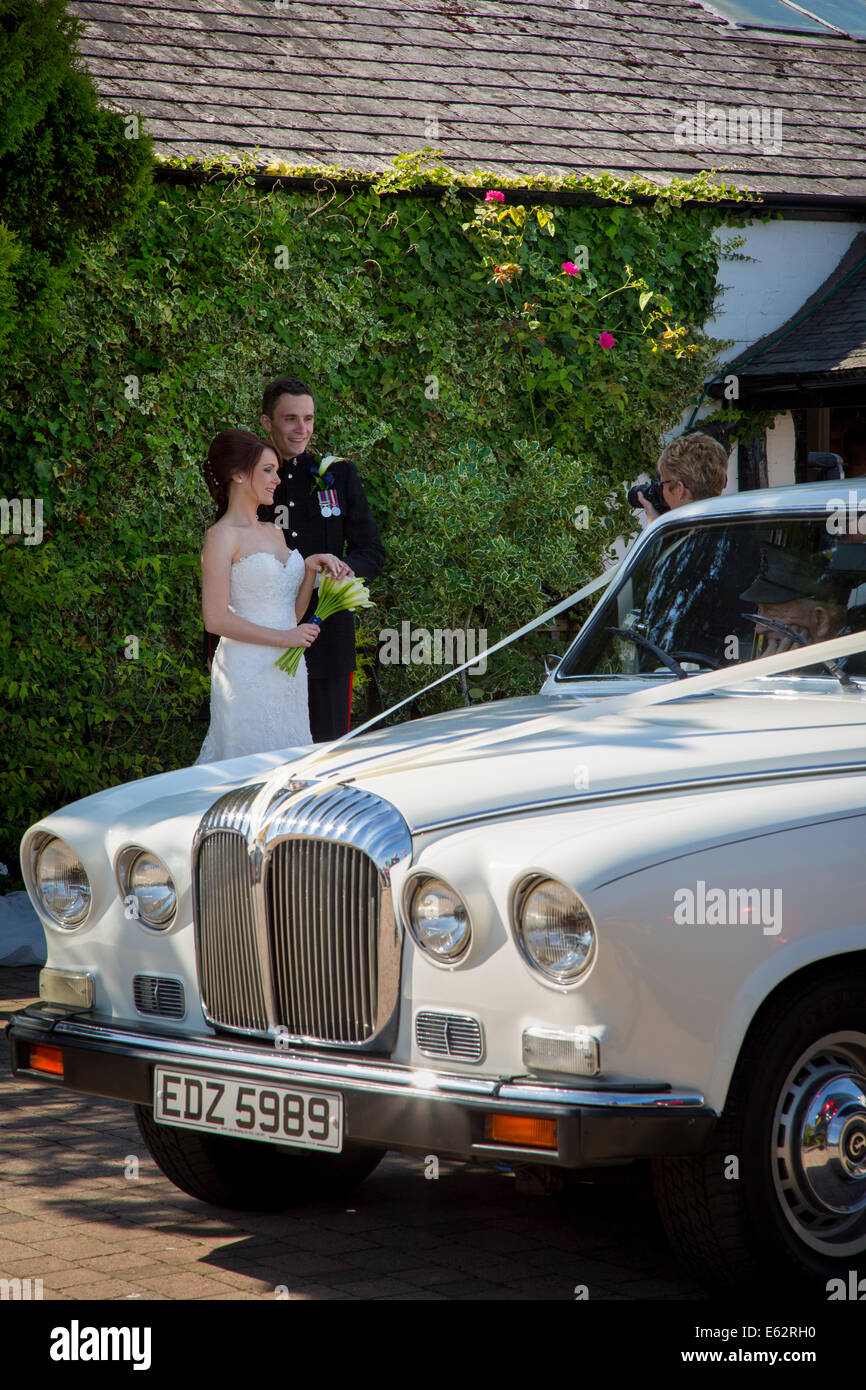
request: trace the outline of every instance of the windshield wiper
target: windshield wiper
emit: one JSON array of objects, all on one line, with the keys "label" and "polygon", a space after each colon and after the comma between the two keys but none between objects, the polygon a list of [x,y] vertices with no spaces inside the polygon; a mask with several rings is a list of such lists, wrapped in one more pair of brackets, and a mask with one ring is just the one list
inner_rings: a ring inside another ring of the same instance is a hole
[{"label": "windshield wiper", "polygon": [[679,679],[686,679],[689,673],[672,657],[649,639],[634,630],[615,627],[607,627],[606,632],[631,640],[637,645],[651,652]]},{"label": "windshield wiper", "polygon": [[[800,647],[805,647],[812,645],[798,631],[780,620],[756,614],[742,613],[742,617],[757,625],[769,626],[787,637]],[[835,677],[844,688],[857,688],[852,679],[836,660],[817,663],[831,675]]]}]

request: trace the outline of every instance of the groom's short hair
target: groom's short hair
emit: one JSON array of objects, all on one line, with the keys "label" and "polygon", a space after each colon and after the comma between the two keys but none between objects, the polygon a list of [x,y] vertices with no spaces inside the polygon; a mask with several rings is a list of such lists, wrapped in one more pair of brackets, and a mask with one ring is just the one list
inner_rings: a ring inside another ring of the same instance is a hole
[{"label": "groom's short hair", "polygon": [[274,406],[280,397],[285,394],[296,396],[307,395],[313,398],[313,393],[307,385],[295,377],[285,376],[271,381],[264,389],[262,401],[262,413],[272,419]]}]

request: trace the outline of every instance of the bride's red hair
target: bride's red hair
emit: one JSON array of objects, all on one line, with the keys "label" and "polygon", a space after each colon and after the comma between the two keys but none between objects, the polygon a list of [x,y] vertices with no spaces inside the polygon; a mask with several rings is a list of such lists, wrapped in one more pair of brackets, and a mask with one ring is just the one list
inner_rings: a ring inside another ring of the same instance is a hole
[{"label": "bride's red hair", "polygon": [[271,447],[268,442],[243,429],[228,429],[217,434],[211,442],[204,466],[204,477],[209,492],[218,507],[216,521],[224,514],[228,507],[229,483],[234,474],[252,472],[265,448]]}]

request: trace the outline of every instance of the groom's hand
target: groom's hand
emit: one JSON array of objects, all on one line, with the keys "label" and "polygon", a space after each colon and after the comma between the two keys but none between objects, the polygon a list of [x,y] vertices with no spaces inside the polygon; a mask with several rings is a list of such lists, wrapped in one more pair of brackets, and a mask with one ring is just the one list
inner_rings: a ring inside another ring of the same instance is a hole
[{"label": "groom's hand", "polygon": [[333,578],[338,579],[349,577],[354,577],[354,571],[344,561],[329,553],[322,553],[309,556],[305,562],[306,566],[318,574],[327,571]]}]

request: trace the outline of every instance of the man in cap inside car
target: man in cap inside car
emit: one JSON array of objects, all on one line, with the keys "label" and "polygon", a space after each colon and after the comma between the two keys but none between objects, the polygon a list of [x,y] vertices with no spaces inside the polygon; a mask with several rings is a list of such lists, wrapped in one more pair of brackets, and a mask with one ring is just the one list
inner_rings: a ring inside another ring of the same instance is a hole
[{"label": "man in cap inside car", "polygon": [[[808,557],[799,552],[767,547],[763,553],[761,573],[740,596],[743,601],[757,604],[757,615],[783,623],[809,643],[827,641],[847,630],[848,611],[846,606],[847,594],[836,579],[820,573]],[[797,645],[794,639],[771,625],[756,623],[756,633],[767,638],[760,655],[767,656],[790,650]]]}]

